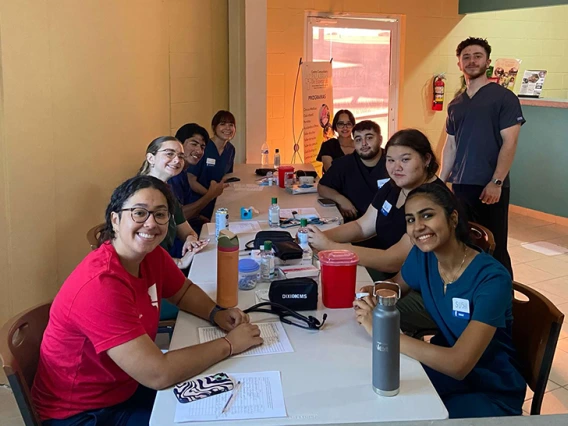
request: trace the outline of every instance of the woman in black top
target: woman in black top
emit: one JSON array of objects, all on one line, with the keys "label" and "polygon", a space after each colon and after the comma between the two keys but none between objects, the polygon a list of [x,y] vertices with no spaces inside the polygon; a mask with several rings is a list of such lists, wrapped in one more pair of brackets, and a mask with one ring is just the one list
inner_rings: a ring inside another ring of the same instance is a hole
[{"label": "woman in black top", "polygon": [[[378,191],[368,209],[362,217],[354,221],[323,232],[314,226],[309,226],[309,243],[315,250],[347,249],[358,254],[360,265],[386,273],[395,273],[399,271],[412,247],[412,243],[406,233],[406,226],[404,214],[404,205],[407,195],[410,191],[427,182],[434,182],[446,186],[435,174],[439,167],[430,143],[424,134],[414,129],[406,129],[397,132],[390,139],[385,147],[386,157],[386,167],[391,180]],[[347,243],[365,240],[376,235],[380,249],[355,246]]]},{"label": "woman in black top", "polygon": [[323,142],[317,157],[316,160],[323,162],[323,171],[326,172],[329,168],[334,160],[345,155],[351,154],[354,150],[354,141],[352,135],[352,130],[356,123],[353,114],[348,110],[344,109],[338,111],[335,115],[332,124],[332,130],[338,134],[338,138],[333,138]]}]

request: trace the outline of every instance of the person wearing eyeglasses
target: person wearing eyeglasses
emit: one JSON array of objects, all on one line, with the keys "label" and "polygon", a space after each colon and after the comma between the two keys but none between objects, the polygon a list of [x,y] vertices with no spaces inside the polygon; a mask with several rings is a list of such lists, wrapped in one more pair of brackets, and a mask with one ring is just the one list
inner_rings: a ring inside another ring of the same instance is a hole
[{"label": "person wearing eyeglasses", "polygon": [[[187,171],[190,184],[193,192],[191,199],[193,203],[206,194],[212,182],[216,182],[221,184],[225,184],[225,175],[233,172],[234,161],[236,151],[234,146],[231,142],[236,133],[236,121],[234,116],[230,111],[220,110],[212,118],[211,126],[213,133],[212,138],[206,145],[202,159],[194,166],[190,165]],[[201,214],[210,220],[215,204],[214,200],[208,203],[206,207],[202,209]]]},{"label": "person wearing eyeglasses", "polygon": [[[148,175],[138,175],[121,184],[112,194],[105,216],[105,226],[100,238],[101,246],[88,254],[63,283],[51,306],[49,320],[41,342],[38,366],[32,388],[33,404],[45,426],[66,426],[92,424],[123,426],[148,424],[157,390],[164,389],[191,378],[217,363],[263,342],[258,326],[250,324],[248,315],[236,308],[223,310],[198,286],[184,276],[160,244],[167,235],[171,214],[177,204],[165,181]],[[162,353],[155,343],[160,306],[166,299],[184,311],[204,319],[228,332],[226,336],[209,342]]]},{"label": "person wearing eyeglasses", "polygon": [[[156,177],[164,182],[168,182],[171,178],[180,174],[183,169],[185,158],[184,149],[179,140],[174,137],[169,136],[165,136],[154,139],[147,148],[146,153],[146,157],[139,171],[138,175],[148,175]],[[187,221],[185,217],[180,203],[175,201],[172,218],[168,223],[168,232],[160,245],[168,252],[172,249],[176,237],[184,243],[181,252],[181,258],[174,258],[174,261],[180,269],[184,269],[188,268],[193,258],[194,250],[199,248],[203,244],[198,241],[198,236]]]},{"label": "person wearing eyeglasses", "polygon": [[329,139],[323,142],[317,157],[316,160],[323,162],[323,172],[326,173],[331,166],[333,161],[345,155],[348,155],[354,152],[355,148],[355,144],[352,135],[352,130],[356,123],[354,116],[350,110],[342,109],[335,114],[331,127],[333,131],[337,133],[338,137]]}]

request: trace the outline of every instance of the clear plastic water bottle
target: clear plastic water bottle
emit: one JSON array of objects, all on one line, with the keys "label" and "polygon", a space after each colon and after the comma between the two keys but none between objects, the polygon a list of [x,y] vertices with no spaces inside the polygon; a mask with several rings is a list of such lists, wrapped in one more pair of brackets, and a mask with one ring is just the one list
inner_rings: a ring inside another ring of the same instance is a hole
[{"label": "clear plastic water bottle", "polygon": [[268,282],[272,280],[274,276],[275,267],[274,264],[274,255],[272,249],[272,241],[264,241],[264,248],[261,254],[260,273],[262,281]]},{"label": "clear plastic water bottle", "polygon": [[269,208],[268,214],[269,218],[269,226],[273,228],[279,227],[280,225],[280,208],[277,203],[277,198],[273,196],[272,200],[271,205]]},{"label": "clear plastic water bottle", "polygon": [[280,157],[279,149],[275,149],[274,158],[274,168],[277,169],[280,165],[281,164]]},{"label": "clear plastic water bottle", "polygon": [[305,261],[311,262],[312,258],[312,251],[309,245],[308,240],[307,218],[301,218],[300,221],[300,227],[297,232],[297,239],[298,245],[302,248],[303,252],[302,260]]},{"label": "clear plastic water bottle", "polygon": [[373,312],[373,357],[372,380],[373,390],[378,394],[382,396],[394,396],[399,393],[400,383],[400,314],[396,306],[398,295],[394,290],[386,289],[380,289],[376,291],[377,300],[377,304]]},{"label": "clear plastic water bottle", "polygon": [[269,166],[269,148],[267,143],[266,142],[262,145],[261,150],[261,164],[263,168],[265,168]]}]

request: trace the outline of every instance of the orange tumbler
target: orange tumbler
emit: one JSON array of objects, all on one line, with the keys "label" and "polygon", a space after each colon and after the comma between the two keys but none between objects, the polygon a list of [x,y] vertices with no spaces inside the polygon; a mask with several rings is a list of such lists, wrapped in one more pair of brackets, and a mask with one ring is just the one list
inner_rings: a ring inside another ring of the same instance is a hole
[{"label": "orange tumbler", "polygon": [[227,308],[231,308],[237,306],[238,302],[238,272],[239,250],[239,241],[237,235],[226,229],[220,231],[217,243],[217,303],[220,307]]}]

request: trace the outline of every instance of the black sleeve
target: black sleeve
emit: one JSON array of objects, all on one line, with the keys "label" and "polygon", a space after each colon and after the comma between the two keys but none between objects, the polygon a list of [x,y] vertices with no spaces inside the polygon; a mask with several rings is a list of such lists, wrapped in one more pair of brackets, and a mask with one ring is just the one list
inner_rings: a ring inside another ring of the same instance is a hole
[{"label": "black sleeve", "polygon": [[388,181],[390,182],[385,183],[382,188],[379,189],[375,195],[371,203],[371,205],[377,209],[379,211],[380,211],[391,190],[392,190],[392,181]]},{"label": "black sleeve", "polygon": [[523,116],[520,102],[518,98],[514,93],[509,90],[508,89],[504,95],[499,113],[499,130],[506,129],[513,126],[517,124],[523,125],[526,121]]},{"label": "black sleeve", "polygon": [[334,159],[334,155],[332,147],[332,144],[335,139],[330,139],[328,140],[323,142],[320,148],[320,150],[317,156],[316,160],[318,161],[322,161],[322,158],[324,155],[332,157],[332,159]]},{"label": "black sleeve", "polygon": [[322,177],[319,182],[319,184],[326,186],[335,190],[342,194],[344,190],[344,182],[345,180],[342,166],[333,162],[331,166]]}]

